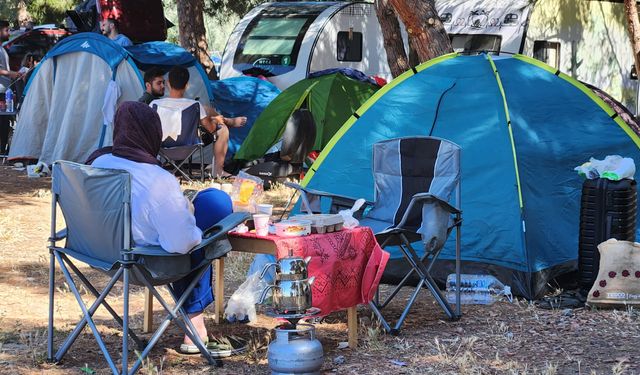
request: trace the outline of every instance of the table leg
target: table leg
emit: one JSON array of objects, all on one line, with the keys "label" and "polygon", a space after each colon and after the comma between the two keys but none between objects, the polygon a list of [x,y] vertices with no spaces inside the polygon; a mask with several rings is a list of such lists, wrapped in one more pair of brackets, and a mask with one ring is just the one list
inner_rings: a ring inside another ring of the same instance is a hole
[{"label": "table leg", "polygon": [[153,329],[153,296],[149,288],[144,288],[144,302],[143,325],[143,333],[151,333]]},{"label": "table leg", "polygon": [[215,301],[215,314],[214,321],[216,324],[220,324],[224,311],[224,257],[214,260],[215,268],[215,285],[214,289]]},{"label": "table leg", "polygon": [[354,306],[347,309],[348,325],[348,343],[350,348],[354,349],[357,347],[358,339],[358,327],[357,310],[357,306]]}]

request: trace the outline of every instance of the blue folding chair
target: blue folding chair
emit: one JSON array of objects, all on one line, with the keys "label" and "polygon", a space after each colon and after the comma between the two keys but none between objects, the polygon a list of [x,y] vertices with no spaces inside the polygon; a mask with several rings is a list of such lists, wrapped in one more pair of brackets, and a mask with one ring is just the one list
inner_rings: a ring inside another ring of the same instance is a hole
[{"label": "blue folding chair", "polygon": [[[89,326],[113,374],[132,374],[136,372],[171,322],[175,322],[196,345],[210,364],[216,363],[190,321],[182,306],[199,280],[213,260],[225,255],[232,249],[226,237],[228,232],[247,218],[245,213],[235,213],[228,216],[216,225],[205,231],[202,242],[185,254],[168,253],[160,247],[141,247],[132,243],[130,208],[131,185],[129,172],[120,170],[104,169],[63,161],[59,161],[53,164],[51,236],[49,240],[50,261],[48,345],[47,356],[50,361],[57,362],[61,360],[86,326]],[[129,292],[131,284],[147,286],[168,314],[146,344],[129,328]],[[54,355],[54,302],[56,261],[60,268],[83,313],[82,318]],[[93,316],[99,306],[103,306],[123,329],[121,369],[118,369],[95,324]],[[71,259],[85,263],[112,276],[105,287],[100,293],[73,263]],[[119,316],[105,299],[115,285],[121,278],[123,283],[123,317]],[[170,284],[190,274],[196,275],[179,299]],[[96,299],[89,307],[85,305],[78,290],[78,284],[72,276],[72,272]],[[133,340],[140,352],[133,366],[129,369],[129,336]],[[154,286],[166,285],[175,303],[172,308],[158,292]],[[64,230],[56,232],[57,216],[55,211],[59,205],[67,225]],[[192,266],[190,253],[198,250],[204,251],[204,259],[198,264]],[[64,247],[56,244],[65,239]]]},{"label": "blue folding chair", "polygon": [[[367,203],[360,213],[360,225],[371,227],[380,245],[392,254],[382,279],[383,283],[397,285],[382,303],[377,292],[370,306],[387,332],[397,334],[422,288],[430,291],[449,319],[454,320],[460,318],[460,290],[456,288],[456,309],[454,310],[442,294],[431,274],[431,270],[440,254],[451,231],[456,228],[456,283],[460,286],[460,230],[462,223],[462,211],[450,202],[453,195],[455,205],[460,206],[460,147],[454,143],[435,137],[418,136],[384,140],[373,145],[373,164],[372,169],[375,187],[375,201]],[[294,184],[288,184],[300,190],[302,207],[308,212],[332,212],[351,207],[356,197],[347,197],[310,189],[306,189]],[[400,317],[392,328],[381,312],[405,286],[416,286]],[[414,249],[416,243],[421,244],[424,251]]]}]

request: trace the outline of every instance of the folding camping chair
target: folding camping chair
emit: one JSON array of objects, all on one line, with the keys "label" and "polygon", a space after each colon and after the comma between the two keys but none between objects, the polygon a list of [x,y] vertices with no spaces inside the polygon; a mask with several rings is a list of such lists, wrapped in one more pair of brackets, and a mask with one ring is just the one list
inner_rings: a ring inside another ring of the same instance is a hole
[{"label": "folding camping chair", "polygon": [[[246,219],[246,214],[238,213],[230,215],[204,233],[202,243],[190,250],[188,254],[167,253],[160,247],[137,247],[131,242],[130,191],[130,176],[127,171],[97,168],[64,161],[59,161],[53,164],[51,236],[49,242],[50,260],[48,346],[47,355],[49,360],[59,362],[88,324],[113,374],[131,374],[135,373],[171,322],[175,322],[197,346],[211,365],[215,362],[191,323],[182,306],[197,282],[214,259],[224,256],[231,248],[226,238],[227,232]],[[131,284],[146,286],[168,313],[146,345],[129,327],[129,292]],[[61,345],[54,356],[54,301],[56,260],[83,313],[82,319]],[[103,306],[123,330],[122,345],[122,363],[120,372],[109,353],[92,317],[99,306]],[[102,292],[98,291],[74,263],[72,259],[88,264],[93,268],[109,274],[111,278]],[[120,278],[123,282],[123,317],[119,316],[105,299]],[[193,272],[196,276],[179,299],[170,284]],[[72,272],[96,299],[89,307],[85,305],[79,291],[78,283],[72,278]],[[129,335],[140,352],[132,367],[128,369],[129,349]],[[154,287],[160,285],[166,285],[175,303],[172,308]],[[57,216],[56,206],[61,208],[66,224],[66,229],[56,233]],[[190,253],[201,249],[206,256],[200,264],[192,265]],[[65,240],[65,246],[56,246],[60,240]]]},{"label": "folding camping chair", "polygon": [[[400,280],[389,296],[380,304],[378,293],[370,306],[387,332],[397,333],[405,320],[422,287],[428,288],[447,316],[452,320],[460,317],[460,295],[457,287],[455,312],[441,293],[430,273],[452,229],[456,228],[456,269],[457,285],[460,285],[460,229],[462,222],[461,211],[448,202],[455,190],[455,204],[460,206],[460,147],[451,142],[433,137],[411,137],[393,139],[373,144],[373,172],[375,187],[375,202],[367,204],[364,217],[360,219],[360,225],[371,227],[382,248],[397,247],[403,257],[387,264],[386,277],[392,265],[396,268],[393,273],[403,276],[389,279]],[[321,202],[322,197],[331,198],[329,211],[335,212],[352,204],[353,199],[312,190],[300,188],[302,205],[308,212],[312,212],[314,207],[328,206]],[[392,329],[381,312],[403,287],[416,282],[416,287],[399,319]],[[421,240],[424,245],[424,254],[420,257],[412,245]]]},{"label": "folding camping chair", "polygon": [[[176,109],[154,104],[153,107],[158,113],[162,121],[163,133],[163,140],[161,149],[159,153],[162,160],[170,164],[173,168],[173,172],[178,172],[191,183],[192,181],[191,166],[192,158],[196,151],[199,151],[200,161],[200,180],[204,183],[204,161],[203,148],[204,146],[199,134],[200,118],[200,108],[198,103],[196,103],[181,111]],[[177,121],[178,117],[180,120],[180,131],[177,136],[168,134],[172,128],[176,125],[171,122]],[[181,168],[188,161],[189,172],[188,174]]]}]

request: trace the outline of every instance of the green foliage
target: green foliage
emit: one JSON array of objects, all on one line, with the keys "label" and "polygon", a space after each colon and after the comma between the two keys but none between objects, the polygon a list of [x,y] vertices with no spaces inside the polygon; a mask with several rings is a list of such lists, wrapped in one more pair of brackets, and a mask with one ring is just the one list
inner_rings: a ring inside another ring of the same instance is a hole
[{"label": "green foliage", "polygon": [[[204,20],[209,50],[222,52],[226,44],[228,37],[240,19],[246,12],[239,15],[233,10],[224,6],[220,7],[213,11],[211,4],[219,0],[205,0],[205,7]],[[179,36],[177,10],[175,0],[163,0],[165,17],[177,26],[168,29],[168,33],[167,41],[175,44],[179,44]],[[228,2],[233,5],[234,9],[242,10],[241,5],[249,2],[258,3],[263,1],[249,0],[238,1],[237,5],[233,0],[219,2],[222,3]]]},{"label": "green foliage", "polygon": [[205,6],[205,13],[215,17],[224,15],[227,16],[231,14],[241,18],[250,10],[258,4],[266,2],[265,0],[204,0]]},{"label": "green foliage", "polygon": [[35,24],[45,24],[47,23],[62,24],[66,16],[65,12],[68,10],[73,9],[79,1],[69,0],[33,0],[28,2],[27,8],[33,19]]}]

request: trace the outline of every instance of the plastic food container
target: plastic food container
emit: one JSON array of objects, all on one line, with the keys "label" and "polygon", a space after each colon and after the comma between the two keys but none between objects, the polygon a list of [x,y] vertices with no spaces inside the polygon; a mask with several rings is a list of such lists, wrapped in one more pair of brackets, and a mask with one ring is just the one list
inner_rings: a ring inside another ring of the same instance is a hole
[{"label": "plastic food container", "polygon": [[308,215],[297,215],[292,217],[292,220],[302,220],[311,222],[311,232],[321,234],[326,233],[330,233],[336,231],[340,231],[343,227],[344,219],[338,214],[310,214]]},{"label": "plastic food container", "polygon": [[274,224],[275,228],[275,233],[277,236],[288,237],[295,237],[309,235],[311,232],[311,222],[307,220],[286,220]]}]

